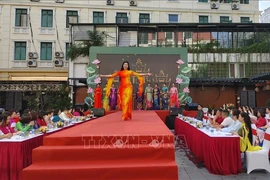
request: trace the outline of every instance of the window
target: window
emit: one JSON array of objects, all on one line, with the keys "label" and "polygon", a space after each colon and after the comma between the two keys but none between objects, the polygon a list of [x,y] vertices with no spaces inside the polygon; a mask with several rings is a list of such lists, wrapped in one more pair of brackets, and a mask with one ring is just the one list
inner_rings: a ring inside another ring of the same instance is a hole
[{"label": "window", "polygon": [[157,33],[156,32],[152,32],[152,40],[156,40]]},{"label": "window", "polygon": [[15,42],[14,55],[14,60],[26,60],[26,42]]},{"label": "window", "polygon": [[50,42],[42,42],[41,45],[40,60],[52,60],[52,43]]},{"label": "window", "polygon": [[221,0],[218,2],[223,3],[231,3],[232,0]]},{"label": "window", "polygon": [[173,39],[173,33],[171,32],[166,32],[165,35],[166,39]]},{"label": "window", "polygon": [[230,78],[235,78],[235,65],[234,64],[230,64]]},{"label": "window", "polygon": [[208,23],[208,16],[199,16],[199,23]]},{"label": "window", "polygon": [[41,26],[42,27],[53,27],[53,10],[42,10]]},{"label": "window", "polygon": [[229,16],[220,16],[220,23],[227,23],[231,20],[229,20]]},{"label": "window", "polygon": [[15,24],[16,27],[27,27],[28,20],[27,9],[16,9]]},{"label": "window", "polygon": [[68,43],[66,43],[65,55],[65,59],[68,60],[69,60],[68,53],[70,46],[70,44]]},{"label": "window", "polygon": [[173,22],[177,23],[178,21],[178,15],[176,14],[170,14],[168,15],[169,23],[175,23]]},{"label": "window", "polygon": [[249,4],[249,0],[240,0],[240,4]]},{"label": "window", "polygon": [[185,39],[192,38],[192,32],[186,32],[185,31],[184,36]]},{"label": "window", "polygon": [[209,1],[207,0],[198,0],[198,2],[202,2],[207,3]]},{"label": "window", "polygon": [[66,28],[68,28],[70,23],[78,23],[78,11],[67,11],[66,20]]},{"label": "window", "polygon": [[245,71],[244,64],[239,64],[239,72],[240,78],[244,78],[245,76]]},{"label": "window", "polygon": [[148,44],[148,33],[146,32],[139,32],[139,44]]},{"label": "window", "polygon": [[250,18],[248,17],[241,17],[240,20],[241,23],[249,23],[250,22]]},{"label": "window", "polygon": [[140,14],[139,17],[139,23],[150,23],[150,15],[148,14]]},{"label": "window", "polygon": [[117,13],[116,18],[116,23],[128,23],[128,20],[127,13]]},{"label": "window", "polygon": [[93,12],[93,23],[104,23],[104,12]]}]

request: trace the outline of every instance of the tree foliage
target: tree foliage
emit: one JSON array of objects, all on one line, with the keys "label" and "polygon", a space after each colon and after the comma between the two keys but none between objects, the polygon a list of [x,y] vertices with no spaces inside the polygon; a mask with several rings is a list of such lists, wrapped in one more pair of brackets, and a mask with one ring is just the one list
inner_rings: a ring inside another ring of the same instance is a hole
[{"label": "tree foliage", "polygon": [[93,31],[87,31],[89,38],[90,39],[86,40],[76,43],[72,44],[67,54],[71,59],[72,60],[80,56],[86,57],[84,56],[89,56],[90,47],[93,46],[104,46],[106,42],[107,37],[109,37],[109,36],[106,32],[102,31],[95,30]]}]

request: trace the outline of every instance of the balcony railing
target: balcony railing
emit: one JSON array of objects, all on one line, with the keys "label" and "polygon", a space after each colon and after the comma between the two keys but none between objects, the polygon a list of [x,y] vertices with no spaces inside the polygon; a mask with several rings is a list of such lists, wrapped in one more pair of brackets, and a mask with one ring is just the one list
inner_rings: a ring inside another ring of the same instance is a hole
[{"label": "balcony railing", "polygon": [[13,29],[13,33],[18,34],[28,34],[29,32],[29,27],[14,27]]},{"label": "balcony railing", "polygon": [[40,34],[47,34],[52,35],[50,34],[55,34],[55,28],[53,28],[41,27],[40,30]]}]

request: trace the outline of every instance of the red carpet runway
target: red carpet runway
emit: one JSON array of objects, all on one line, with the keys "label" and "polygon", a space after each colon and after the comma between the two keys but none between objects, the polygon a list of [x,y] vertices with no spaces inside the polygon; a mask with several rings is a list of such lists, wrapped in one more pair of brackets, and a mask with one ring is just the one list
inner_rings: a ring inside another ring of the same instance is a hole
[{"label": "red carpet runway", "polygon": [[178,180],[178,169],[175,162],[174,141],[174,136],[159,117],[154,111],[133,111],[133,120],[127,121],[121,121],[121,112],[113,113],[100,118],[48,136],[44,138],[44,145],[33,150],[33,164],[23,170],[23,180],[116,180]]}]

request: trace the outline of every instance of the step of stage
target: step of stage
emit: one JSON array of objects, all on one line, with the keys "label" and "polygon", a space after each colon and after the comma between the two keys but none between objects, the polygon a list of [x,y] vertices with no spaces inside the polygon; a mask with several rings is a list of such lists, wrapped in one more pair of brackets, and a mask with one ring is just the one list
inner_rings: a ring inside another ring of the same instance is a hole
[{"label": "step of stage", "polygon": [[175,153],[174,144],[163,144],[159,147],[153,147],[149,145],[143,145],[124,145],[120,147],[112,146],[107,146],[107,145],[99,147],[100,146],[42,146],[37,148],[33,150],[33,154],[32,162],[35,163],[61,161],[65,162],[66,160],[73,161],[86,161],[93,164],[99,161],[107,162],[110,161],[115,161],[116,157],[118,161],[125,162],[128,158],[129,161],[137,161],[143,159],[143,160],[162,161],[168,160],[169,161],[173,161],[175,158],[174,151]]},{"label": "step of stage", "polygon": [[77,161],[78,162],[70,161],[66,161],[65,165],[61,162],[47,163],[36,163],[27,168],[23,170],[23,180],[49,180],[61,180],[59,179],[68,180],[90,180],[137,180],[141,179],[148,180],[178,180],[177,171],[177,164],[173,161],[158,162],[152,161],[148,162],[148,161],[135,162],[126,160],[126,162],[105,163],[93,164],[87,162],[83,162]]}]

